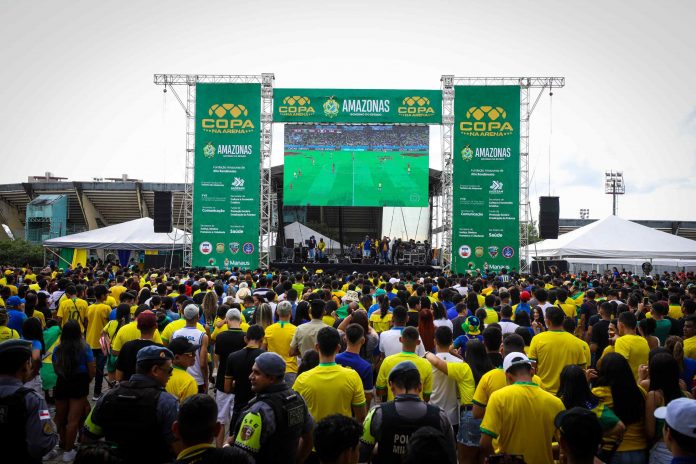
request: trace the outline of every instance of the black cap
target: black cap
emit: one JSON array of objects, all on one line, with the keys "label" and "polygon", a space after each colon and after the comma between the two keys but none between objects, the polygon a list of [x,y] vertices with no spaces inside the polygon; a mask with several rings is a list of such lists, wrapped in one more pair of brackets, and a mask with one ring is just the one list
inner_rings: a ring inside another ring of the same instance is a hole
[{"label": "black cap", "polygon": [[168,347],[171,352],[175,355],[182,355],[187,353],[191,353],[197,351],[197,347],[186,338],[184,337],[177,337],[170,341]]},{"label": "black cap", "polygon": [[170,350],[162,346],[155,345],[151,345],[140,349],[137,353],[136,358],[136,363],[149,360],[172,360],[174,356]]}]

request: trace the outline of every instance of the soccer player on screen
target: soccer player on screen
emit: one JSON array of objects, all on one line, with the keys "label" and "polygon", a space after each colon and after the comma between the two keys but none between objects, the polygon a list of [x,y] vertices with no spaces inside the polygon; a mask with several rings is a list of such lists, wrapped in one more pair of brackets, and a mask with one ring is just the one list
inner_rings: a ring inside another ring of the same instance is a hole
[{"label": "soccer player on screen", "polygon": [[298,169],[297,173],[299,177],[300,176],[301,178],[302,174],[301,169]]},{"label": "soccer player on screen", "polygon": [[378,183],[378,191],[381,192],[382,190],[382,183],[380,183],[382,182]]},{"label": "soccer player on screen", "polygon": [[332,163],[332,173],[335,173],[335,163]]},{"label": "soccer player on screen", "polygon": [[297,171],[294,171],[293,174],[293,175],[296,180],[298,176]]},{"label": "soccer player on screen", "polygon": [[407,163],[407,172],[410,176],[411,173],[411,170],[410,163]]}]

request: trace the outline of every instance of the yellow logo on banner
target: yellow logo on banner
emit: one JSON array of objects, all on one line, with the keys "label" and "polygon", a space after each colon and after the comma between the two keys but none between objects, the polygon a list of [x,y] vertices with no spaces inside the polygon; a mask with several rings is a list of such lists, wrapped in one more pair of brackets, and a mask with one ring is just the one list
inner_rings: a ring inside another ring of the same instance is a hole
[{"label": "yellow logo on banner", "polygon": [[248,116],[248,110],[244,105],[229,103],[223,104],[213,104],[208,111],[208,118],[202,118],[201,123],[202,127],[205,132],[216,133],[234,133],[239,134],[252,132],[255,127],[253,123],[250,119],[243,118]]},{"label": "yellow logo on banner", "polygon": [[282,106],[278,106],[279,113],[283,115],[296,116],[301,116],[305,117],[309,116],[313,116],[315,112],[314,108],[310,104],[310,98],[305,96],[288,96],[282,99]]},{"label": "yellow logo on banner", "polygon": [[513,132],[513,128],[510,122],[506,121],[507,115],[504,108],[497,106],[471,106],[465,115],[467,120],[460,122],[460,130],[462,134],[472,136],[483,136],[490,137],[511,135]]},{"label": "yellow logo on banner", "polygon": [[401,115],[409,117],[422,117],[434,115],[434,110],[432,107],[429,99],[425,97],[415,96],[410,96],[403,99],[402,104],[403,106],[398,107],[397,111]]}]

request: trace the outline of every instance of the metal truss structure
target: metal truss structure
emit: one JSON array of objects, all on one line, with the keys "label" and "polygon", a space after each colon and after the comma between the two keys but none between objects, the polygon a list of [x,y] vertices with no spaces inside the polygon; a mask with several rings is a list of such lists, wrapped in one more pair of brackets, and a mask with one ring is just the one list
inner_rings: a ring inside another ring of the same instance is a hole
[{"label": "metal truss structure", "polygon": [[[533,222],[531,215],[531,206],[529,196],[529,132],[530,118],[543,93],[547,88],[551,93],[554,88],[561,88],[565,86],[565,77],[456,77],[452,75],[442,75],[441,81],[443,104],[442,139],[442,161],[443,229],[442,264],[446,269],[451,266],[452,241],[453,185],[452,171],[453,163],[452,151],[454,116],[454,86],[498,86],[507,85],[520,87],[520,203],[519,207],[520,227],[520,245],[524,252],[520,269],[521,273],[529,270],[530,262],[530,254],[526,247],[529,241],[529,228]],[[534,89],[539,89],[536,95],[532,95]]]},{"label": "metal truss structure", "polygon": [[[185,192],[182,212],[185,231],[193,233],[193,178],[195,158],[195,117],[196,83],[260,83],[262,104],[261,123],[261,151],[260,174],[261,178],[260,197],[260,219],[259,264],[267,269],[269,265],[271,234],[271,213],[272,209],[270,171],[271,163],[272,123],[273,89],[274,74],[266,74],[257,75],[160,74],[154,74],[154,84],[165,86],[165,92],[170,89],[185,112],[186,118]],[[184,267],[192,267],[192,244],[187,236],[185,236],[183,263]],[[186,97],[185,103],[176,91],[182,86],[186,87]]]}]

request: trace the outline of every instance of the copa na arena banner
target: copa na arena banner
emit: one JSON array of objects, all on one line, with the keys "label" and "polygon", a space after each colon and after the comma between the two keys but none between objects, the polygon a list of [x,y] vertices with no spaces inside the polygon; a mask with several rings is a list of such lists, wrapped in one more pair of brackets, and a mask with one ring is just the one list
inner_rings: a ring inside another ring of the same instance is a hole
[{"label": "copa na arena banner", "polygon": [[519,268],[519,233],[520,119],[520,86],[455,86],[453,152],[452,270],[461,274],[469,270],[498,271],[503,268]]},{"label": "copa na arena banner", "polygon": [[209,84],[199,83],[196,87],[195,150],[192,249],[192,266],[205,266],[254,268],[258,266],[260,190],[260,137],[261,89],[260,84]]},{"label": "copa na arena banner", "polygon": [[442,95],[440,90],[400,90],[354,89],[292,89],[276,88],[274,92],[274,122],[299,123],[337,123],[341,124],[370,123],[399,124],[442,124]]}]

